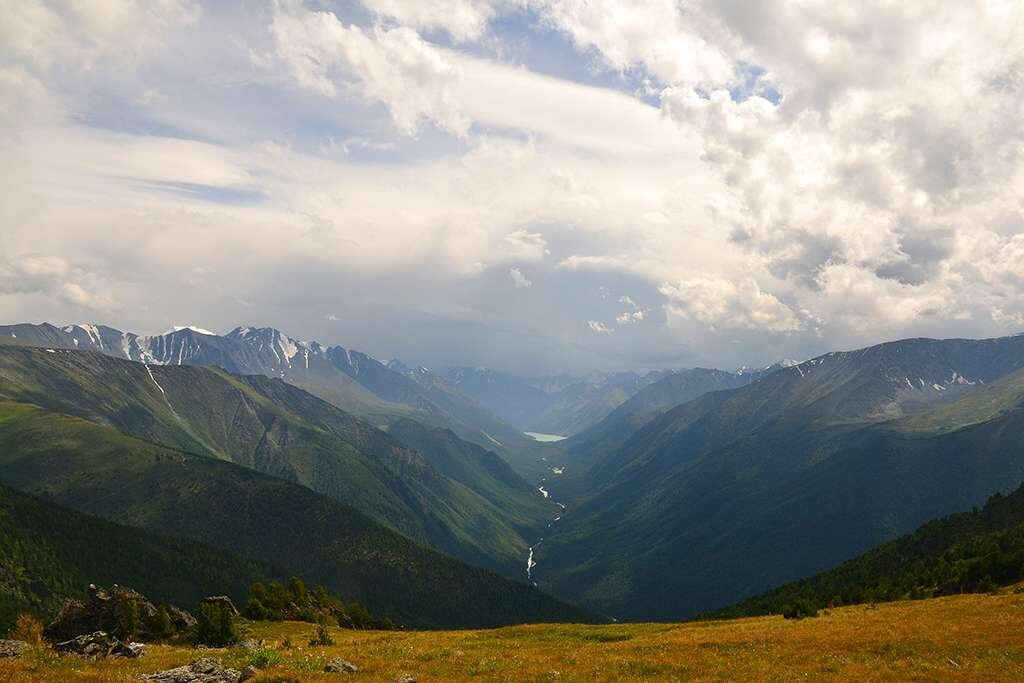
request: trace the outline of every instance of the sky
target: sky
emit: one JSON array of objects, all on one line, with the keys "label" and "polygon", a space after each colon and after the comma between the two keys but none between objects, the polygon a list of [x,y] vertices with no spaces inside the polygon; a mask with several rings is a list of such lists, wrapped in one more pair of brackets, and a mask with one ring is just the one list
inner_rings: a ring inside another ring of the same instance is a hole
[{"label": "sky", "polygon": [[808,0],[390,0],[244,2],[183,0],[18,0],[0,13],[0,321],[97,322],[145,334],[191,324],[223,333],[240,324],[276,326],[291,335],[430,366],[479,364],[522,373],[765,364],[911,336],[998,336],[1024,332],[1024,4],[1013,0],[867,0],[855,3]]}]

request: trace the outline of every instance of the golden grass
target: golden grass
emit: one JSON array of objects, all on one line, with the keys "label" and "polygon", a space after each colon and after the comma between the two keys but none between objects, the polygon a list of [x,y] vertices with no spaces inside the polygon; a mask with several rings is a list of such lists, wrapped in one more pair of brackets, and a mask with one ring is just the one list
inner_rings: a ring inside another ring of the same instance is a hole
[{"label": "golden grass", "polygon": [[[1010,591],[999,595],[973,595],[837,609],[817,618],[791,622],[777,617],[698,623],[591,626],[569,625],[537,625],[478,631],[422,632],[357,632],[334,629],[335,646],[311,648],[305,645],[314,628],[300,623],[254,624],[251,633],[282,653],[282,663],[266,669],[258,680],[271,681],[285,675],[301,681],[393,681],[400,673],[414,674],[419,681],[556,681],[823,680],[882,681],[897,680],[1024,681],[1024,593]],[[239,649],[198,651],[179,647],[157,646],[141,659],[95,662],[57,657],[39,649],[19,661],[0,662],[0,681],[130,681],[145,673],[183,664],[205,654],[241,669],[251,656]],[[362,671],[354,675],[320,673],[325,662],[338,655],[358,665]],[[297,647],[283,649],[284,638],[289,638]]]}]

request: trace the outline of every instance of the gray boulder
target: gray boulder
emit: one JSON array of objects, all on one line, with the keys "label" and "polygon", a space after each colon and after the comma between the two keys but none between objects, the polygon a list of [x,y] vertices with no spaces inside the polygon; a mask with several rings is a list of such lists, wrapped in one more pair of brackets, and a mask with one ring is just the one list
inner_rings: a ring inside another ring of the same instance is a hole
[{"label": "gray boulder", "polygon": [[103,631],[96,631],[90,634],[83,634],[69,640],[55,644],[54,648],[60,655],[74,655],[91,659],[111,657],[117,657],[136,658],[145,653],[142,645],[138,643],[125,644],[115,637]]},{"label": "gray boulder", "polygon": [[26,641],[0,639],[0,658],[15,658],[20,657],[30,646]]},{"label": "gray boulder", "polygon": [[359,671],[358,667],[352,663],[339,657],[333,657],[327,664],[324,669],[324,672],[331,673],[355,673]]},{"label": "gray boulder", "polygon": [[241,683],[243,673],[235,669],[224,667],[218,660],[210,658],[203,658],[194,661],[187,665],[146,675],[141,678],[146,681],[156,681],[160,683]]}]

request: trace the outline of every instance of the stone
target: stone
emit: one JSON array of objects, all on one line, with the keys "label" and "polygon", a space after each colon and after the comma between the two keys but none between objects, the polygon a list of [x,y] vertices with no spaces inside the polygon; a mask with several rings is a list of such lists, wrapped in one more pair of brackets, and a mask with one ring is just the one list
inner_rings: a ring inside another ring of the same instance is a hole
[{"label": "stone", "polygon": [[60,642],[54,645],[54,649],[61,655],[73,655],[93,659],[111,657],[137,658],[144,653],[144,647],[140,643],[125,644],[115,637],[103,631],[96,631],[92,633],[80,635],[66,641]]},{"label": "stone", "polygon": [[324,669],[325,672],[330,673],[355,673],[359,671],[358,667],[352,663],[339,657],[333,657],[327,664]]},{"label": "stone", "polygon": [[14,658],[19,657],[30,647],[27,641],[0,639],[0,658]]},{"label": "stone", "polygon": [[240,642],[237,647],[239,647],[247,652],[255,652],[261,648],[261,644],[253,639],[247,639]]},{"label": "stone", "polygon": [[396,683],[417,683],[416,677],[410,674],[400,674],[396,679]]},{"label": "stone", "polygon": [[170,620],[176,631],[183,632],[188,630],[195,626],[196,620],[192,614],[185,610],[172,605],[168,605],[167,610]]},{"label": "stone", "polygon": [[259,670],[253,665],[248,665],[242,672],[239,681],[243,682],[250,680],[254,678],[259,674]]},{"label": "stone", "polygon": [[160,683],[241,683],[243,674],[239,670],[224,667],[218,660],[211,658],[202,658],[183,666],[142,676],[145,681],[156,681]]}]

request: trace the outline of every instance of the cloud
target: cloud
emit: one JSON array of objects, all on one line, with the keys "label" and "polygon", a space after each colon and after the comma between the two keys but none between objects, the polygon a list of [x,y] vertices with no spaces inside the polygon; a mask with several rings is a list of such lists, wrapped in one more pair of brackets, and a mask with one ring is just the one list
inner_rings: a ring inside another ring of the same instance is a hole
[{"label": "cloud", "polygon": [[9,260],[5,263],[0,262],[0,294],[30,295],[41,294],[74,307],[105,311],[112,307],[112,301],[107,297],[89,291],[75,280],[83,277],[83,273],[77,271],[64,259],[60,257],[36,254],[26,254]]},{"label": "cloud", "polygon": [[627,311],[622,313],[616,317],[616,321],[620,326],[624,326],[634,324],[643,321],[646,315],[647,311],[642,309],[642,310]]},{"label": "cloud", "polygon": [[271,28],[278,56],[294,76],[298,85],[311,89],[326,97],[335,97],[341,88],[356,88],[365,99],[386,105],[396,129],[407,135],[415,134],[424,118],[457,135],[466,134],[469,123],[452,94],[452,88],[461,78],[460,70],[439,50],[423,40],[415,31],[407,27],[363,29],[354,25],[345,26],[332,12],[305,10],[298,4],[284,3],[275,14]]},{"label": "cloud", "polygon": [[718,47],[707,40],[694,27],[699,15],[689,13],[675,0],[647,0],[640,2],[617,0],[539,0],[532,5],[549,24],[568,35],[580,49],[596,51],[608,66],[620,72],[639,66],[663,83],[673,83],[696,87],[730,81],[734,73],[734,61]]},{"label": "cloud", "polygon": [[[456,354],[473,355],[473,364],[615,366],[672,361],[731,367],[913,335],[981,336],[1019,331],[1024,302],[1024,17],[1019,3],[868,2],[854,11],[837,3],[582,0],[365,0],[364,8],[284,0],[270,5],[136,0],[132,2],[21,2],[0,18],[0,315],[7,319],[80,319],[82,305],[102,310],[106,323],[158,332],[175,319],[203,319],[227,328],[254,314],[298,334],[432,365],[463,362]],[[521,296],[512,270],[543,287],[545,297]],[[475,341],[456,347],[441,332],[456,329]]]},{"label": "cloud", "polygon": [[605,335],[609,335],[614,333],[614,329],[599,321],[591,320],[587,320],[587,326],[592,332]]},{"label": "cloud", "polygon": [[502,11],[524,3],[513,0],[433,0],[427,3],[420,0],[362,0],[362,4],[377,15],[419,30],[444,30],[455,40],[463,42],[477,40],[485,33],[489,21]]},{"label": "cloud", "polygon": [[770,293],[763,291],[754,279],[746,278],[736,282],[705,277],[698,277],[664,285],[660,290],[668,299],[667,309],[670,314],[698,321],[713,329],[745,329],[776,333],[790,333],[801,329],[802,325],[797,313]]},{"label": "cloud", "polygon": [[512,267],[508,271],[509,278],[517,289],[531,287],[533,283],[523,275],[523,273],[517,268]]}]

